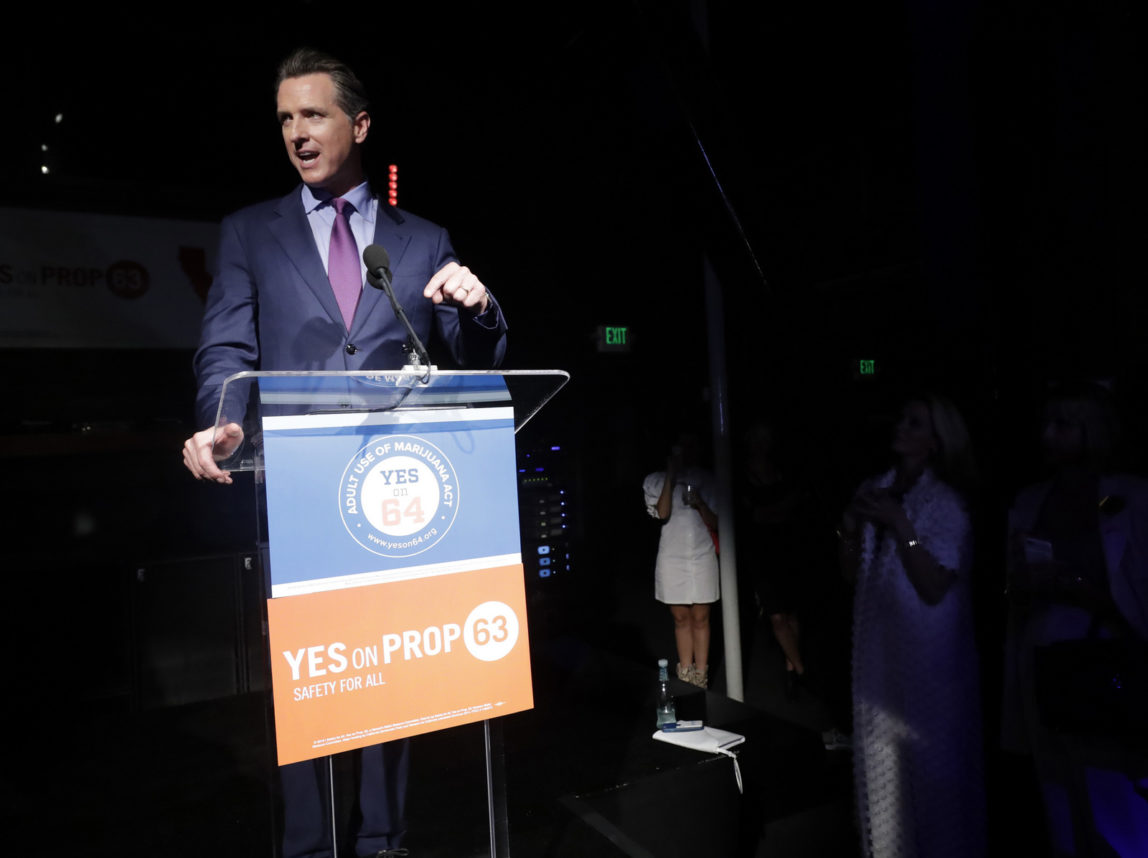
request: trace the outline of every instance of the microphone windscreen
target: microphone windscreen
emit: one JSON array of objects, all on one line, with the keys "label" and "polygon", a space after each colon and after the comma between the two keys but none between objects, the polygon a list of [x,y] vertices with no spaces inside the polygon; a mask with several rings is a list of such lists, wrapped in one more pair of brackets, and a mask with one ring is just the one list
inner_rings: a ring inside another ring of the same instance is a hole
[{"label": "microphone windscreen", "polygon": [[363,259],[369,272],[374,272],[381,268],[389,271],[389,255],[385,248],[376,244],[372,244],[367,246],[363,252]]}]

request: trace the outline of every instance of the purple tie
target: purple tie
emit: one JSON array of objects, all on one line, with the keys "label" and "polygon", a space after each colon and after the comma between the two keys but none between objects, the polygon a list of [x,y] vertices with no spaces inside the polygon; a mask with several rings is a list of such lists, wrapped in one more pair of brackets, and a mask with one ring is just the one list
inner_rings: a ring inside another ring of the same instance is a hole
[{"label": "purple tie", "polygon": [[348,201],[342,198],[337,198],[332,201],[337,212],[330,239],[328,262],[329,279],[348,330],[350,329],[362,288],[362,276],[356,243],[349,222],[349,217],[354,208]]}]

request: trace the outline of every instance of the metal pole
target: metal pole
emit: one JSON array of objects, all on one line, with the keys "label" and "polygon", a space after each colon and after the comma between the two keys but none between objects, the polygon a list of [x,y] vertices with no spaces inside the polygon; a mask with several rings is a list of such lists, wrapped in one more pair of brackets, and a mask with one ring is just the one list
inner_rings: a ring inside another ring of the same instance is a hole
[{"label": "metal pole", "polygon": [[704,278],[707,319],[715,473],[717,479],[721,598],[727,695],[733,699],[743,702],[744,696],[734,519],[734,506],[732,496],[730,422],[724,342],[724,310],[721,285],[707,255],[704,259]]},{"label": "metal pole", "polygon": [[483,721],[488,803],[488,817],[491,858],[510,858],[508,821],[507,816],[504,748],[501,723],[493,723],[488,719]]},{"label": "metal pole", "polygon": [[329,785],[330,807],[330,832],[332,848],[332,858],[338,858],[338,852],[336,824],[336,810],[335,787],[333,768],[333,756],[327,755],[327,761]]}]

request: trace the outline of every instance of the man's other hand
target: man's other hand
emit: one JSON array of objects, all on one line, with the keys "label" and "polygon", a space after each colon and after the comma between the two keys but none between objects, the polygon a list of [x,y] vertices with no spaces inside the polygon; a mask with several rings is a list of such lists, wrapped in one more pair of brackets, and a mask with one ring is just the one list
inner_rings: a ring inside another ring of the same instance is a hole
[{"label": "man's other hand", "polygon": [[477,315],[487,311],[489,297],[485,287],[470,269],[455,262],[450,262],[434,274],[424,289],[424,296],[436,304],[445,303],[462,307]]},{"label": "man's other hand", "polygon": [[222,470],[216,464],[216,460],[227,458],[239,447],[243,440],[243,430],[237,423],[229,423],[217,430],[213,427],[201,430],[185,441],[183,452],[184,464],[197,480],[207,479],[222,484],[232,484],[230,472]]}]

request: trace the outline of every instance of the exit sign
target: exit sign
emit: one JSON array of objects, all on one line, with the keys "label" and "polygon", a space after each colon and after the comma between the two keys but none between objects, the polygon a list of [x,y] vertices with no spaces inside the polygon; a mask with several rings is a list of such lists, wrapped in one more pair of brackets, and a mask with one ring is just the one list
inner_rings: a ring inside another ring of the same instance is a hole
[{"label": "exit sign", "polygon": [[621,326],[599,325],[597,331],[597,351],[602,352],[630,352],[633,339],[633,330],[628,326]]},{"label": "exit sign", "polygon": [[872,379],[876,377],[878,373],[878,364],[876,359],[859,358],[854,360],[852,369],[854,378],[861,379]]}]

